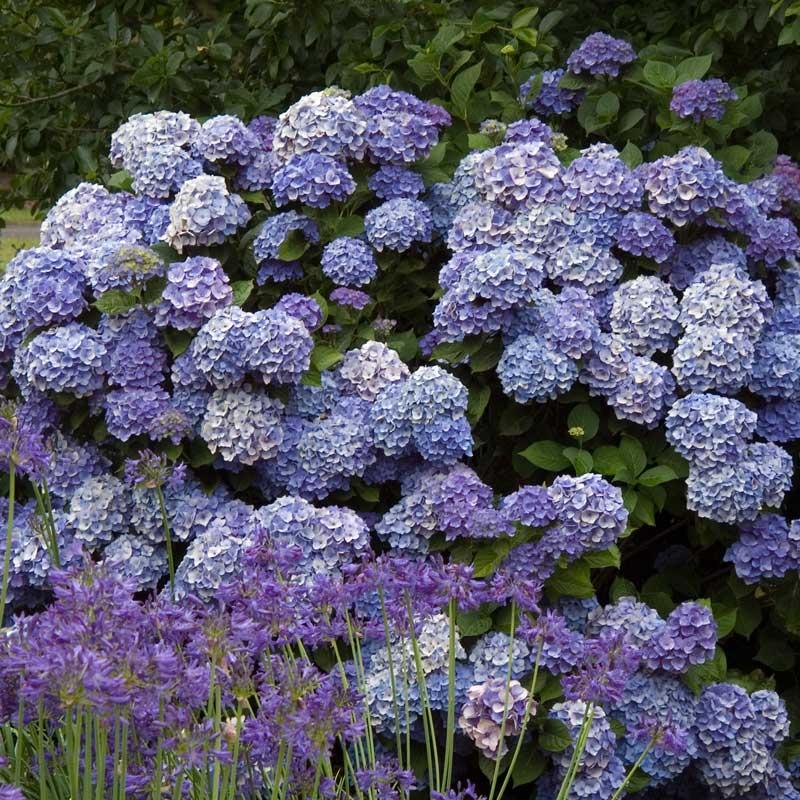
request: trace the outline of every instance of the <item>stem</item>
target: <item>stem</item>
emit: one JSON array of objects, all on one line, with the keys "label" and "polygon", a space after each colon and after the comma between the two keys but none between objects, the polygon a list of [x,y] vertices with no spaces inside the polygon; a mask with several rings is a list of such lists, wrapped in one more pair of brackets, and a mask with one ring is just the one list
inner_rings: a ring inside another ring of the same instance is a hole
[{"label": "stem", "polygon": [[57,543],[57,536],[54,522],[51,511],[50,514],[45,504],[44,496],[35,482],[32,485],[37,504],[37,508],[44,524],[46,533],[45,540],[46,545],[51,562],[57,569],[61,568],[60,558]]},{"label": "stem", "polygon": [[650,741],[640,756],[627,773],[623,782],[610,800],[617,800],[622,794],[635,773],[639,768],[649,753],[653,748],[656,742],[656,735]]},{"label": "stem", "polygon": [[455,656],[456,644],[456,601],[452,597],[449,601],[448,613],[449,617],[449,642],[448,665],[448,704],[446,730],[446,737],[442,789],[448,788],[452,781],[453,756],[455,729],[455,684],[456,662]]},{"label": "stem", "polygon": [[2,589],[0,593],[0,627],[3,624],[7,594],[11,552],[13,536],[14,503],[15,501],[15,465],[12,454],[9,464],[9,502],[7,524],[7,529],[3,568]]},{"label": "stem", "polygon": [[573,784],[578,770],[580,766],[580,762],[589,734],[595,711],[594,704],[588,704],[581,727],[567,772],[563,781],[556,800],[566,800]]},{"label": "stem", "polygon": [[488,800],[493,800],[501,763],[502,759],[501,755],[504,741],[505,731],[508,714],[508,708],[510,693],[510,684],[513,666],[513,651],[516,617],[516,606],[515,601],[512,597],[511,610],[511,616],[509,640],[509,653],[503,714],[501,724],[498,745],[498,750]]},{"label": "stem", "polygon": [[403,768],[402,749],[402,741],[399,720],[400,719],[396,688],[392,649],[390,641],[390,632],[387,613],[386,614],[385,599],[382,586],[378,586],[378,595],[380,600],[382,613],[389,665],[390,683],[395,719],[395,731],[398,762],[401,770]]},{"label": "stem", "polygon": [[526,727],[529,720],[534,702],[534,692],[538,678],[538,674],[541,654],[544,642],[541,639],[537,651],[531,686],[523,720],[521,731],[516,743],[514,751],[503,781],[496,797],[495,800],[501,800],[511,778],[514,767],[520,754],[524,737]]},{"label": "stem", "polygon": [[162,523],[165,535],[168,560],[170,595],[171,600],[174,600],[174,576],[175,572],[170,529],[162,490],[160,486],[156,486],[155,490],[158,498],[162,520]]}]

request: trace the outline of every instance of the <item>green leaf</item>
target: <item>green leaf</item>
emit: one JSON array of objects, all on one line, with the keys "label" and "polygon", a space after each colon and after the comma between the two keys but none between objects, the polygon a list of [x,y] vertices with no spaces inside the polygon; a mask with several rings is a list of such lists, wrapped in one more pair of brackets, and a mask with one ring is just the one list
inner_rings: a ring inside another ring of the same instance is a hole
[{"label": "green leaf", "polygon": [[163,332],[164,339],[173,357],[176,358],[184,352],[188,348],[192,341],[193,337],[188,331],[166,328]]},{"label": "green leaf", "polygon": [[581,439],[584,443],[590,440],[597,434],[599,427],[599,417],[589,404],[583,403],[576,406],[570,411],[567,421],[568,429],[580,428],[583,429],[583,434],[575,437]]},{"label": "green leaf", "polygon": [[612,545],[611,547],[604,551],[586,553],[582,558],[591,568],[603,568],[612,567],[619,568],[621,560],[621,555],[619,549],[616,545]]},{"label": "green leaf", "polygon": [[131,310],[137,306],[139,302],[139,297],[135,294],[130,293],[120,289],[111,289],[102,294],[94,303],[95,308],[102,313],[110,315],[123,314]]},{"label": "green leaf", "polygon": [[500,416],[498,427],[498,431],[501,436],[518,436],[529,430],[533,424],[534,420],[534,416],[531,409],[527,407],[511,404],[504,409]]},{"label": "green leaf", "polygon": [[474,557],[473,562],[473,567],[475,578],[487,577],[495,571],[502,561],[506,554],[495,548],[494,543],[490,543],[479,548]]},{"label": "green leaf", "polygon": [[732,608],[717,604],[712,604],[712,612],[717,625],[717,636],[720,640],[729,635],[735,628],[737,616],[737,608]]},{"label": "green leaf", "polygon": [[620,119],[617,127],[618,133],[623,133],[631,129],[645,117],[645,111],[640,108],[635,108],[624,113]]},{"label": "green leaf", "polygon": [[254,280],[240,280],[232,283],[233,297],[234,304],[240,307],[243,306],[251,294],[254,287]]},{"label": "green leaf", "polygon": [[718,645],[715,651],[715,655],[713,659],[702,664],[696,665],[692,665],[685,674],[684,680],[688,687],[698,696],[704,687],[712,683],[724,681],[727,673],[727,663],[724,651]]},{"label": "green leaf", "polygon": [[754,659],[764,664],[775,672],[781,672],[791,670],[795,663],[795,654],[791,643],[787,638],[785,634],[773,628],[764,628],[759,633],[759,642],[760,648]]},{"label": "green leaf", "polygon": [[451,87],[451,96],[453,105],[456,112],[462,119],[466,119],[468,106],[473,90],[482,70],[483,60],[476,64],[461,71],[452,82]]},{"label": "green leaf", "polygon": [[636,145],[629,141],[628,141],[620,153],[620,158],[626,165],[632,169],[640,165],[643,161],[643,155],[640,149]]},{"label": "green leaf", "polygon": [[458,630],[461,636],[478,636],[490,630],[492,626],[492,617],[477,609],[469,611],[457,613],[456,621]]},{"label": "green leaf", "polygon": [[761,606],[757,599],[751,594],[743,598],[737,599],[737,612],[735,628],[734,629],[736,633],[747,638],[758,628],[762,621],[763,617]]},{"label": "green leaf", "polygon": [[600,119],[606,122],[614,120],[618,113],[620,104],[619,99],[615,93],[611,92],[606,92],[598,98],[597,104],[595,112]]},{"label": "green leaf", "polygon": [[478,373],[494,369],[503,353],[503,341],[499,338],[494,338],[485,343],[477,352],[470,357],[470,366],[473,372]]},{"label": "green leaf", "polygon": [[636,439],[630,436],[623,436],[622,440],[619,446],[620,453],[627,468],[633,477],[639,476],[645,468],[647,461],[647,456],[641,443]]},{"label": "green leaf", "polygon": [[593,460],[590,452],[573,447],[567,447],[562,450],[564,456],[569,460],[578,476],[591,472],[593,468]]},{"label": "green leaf", "polygon": [[569,730],[565,724],[561,721],[553,718],[547,718],[542,725],[539,736],[539,744],[541,748],[550,752],[561,752],[573,744],[573,740]]},{"label": "green leaf", "polygon": [[695,56],[683,60],[677,67],[676,83],[682,83],[691,80],[701,79],[706,75],[713,61],[713,57],[710,53],[705,55]]},{"label": "green leaf", "polygon": [[635,585],[630,581],[624,578],[617,576],[612,583],[609,594],[612,601],[617,602],[621,597],[630,596],[638,599],[638,592]]},{"label": "green leaf", "polygon": [[538,27],[541,35],[545,35],[555,28],[558,24],[565,16],[565,12],[557,10],[554,10],[545,15],[540,22]]},{"label": "green leaf", "polygon": [[565,568],[559,568],[547,582],[547,586],[558,594],[584,598],[591,597],[595,591],[592,583],[589,565],[581,558]]},{"label": "green leaf", "polygon": [[525,28],[530,26],[530,24],[537,15],[540,9],[536,6],[531,6],[522,9],[514,14],[511,21],[511,27],[515,30],[521,28]]},{"label": "green leaf", "polygon": [[492,138],[485,134],[477,133],[469,133],[467,137],[468,145],[470,150],[482,150],[487,149],[493,146]]},{"label": "green leaf", "polygon": [[191,441],[188,448],[189,462],[191,466],[196,468],[209,465],[214,462],[214,455],[209,449],[205,441],[198,438]]},{"label": "green leaf", "polygon": [[468,396],[467,415],[471,425],[475,425],[483,414],[488,404],[491,394],[491,388],[488,386],[482,386],[476,385],[470,387]]},{"label": "green leaf", "polygon": [[775,608],[789,632],[796,635],[800,633],[800,579],[795,574],[791,573],[774,593]]},{"label": "green leaf", "polygon": [[418,351],[418,341],[416,335],[413,330],[402,332],[394,333],[387,338],[387,344],[398,353],[401,359],[405,362],[411,361],[416,355]]},{"label": "green leaf", "polygon": [[646,81],[655,88],[664,89],[672,88],[676,84],[677,74],[675,68],[665,62],[655,61],[648,61],[645,65],[643,71]]},{"label": "green leaf", "polygon": [[309,244],[306,240],[301,232],[297,230],[294,230],[289,232],[286,238],[279,248],[278,253],[278,258],[283,261],[295,261],[301,258],[308,248]]},{"label": "green leaf", "polygon": [[552,472],[557,472],[569,466],[571,461],[563,454],[564,446],[554,441],[547,440],[534,443],[524,450],[519,453],[520,456],[536,466]]},{"label": "green leaf", "polygon": [[132,188],[132,177],[126,170],[120,170],[111,175],[106,182],[107,186],[125,191],[130,192]]},{"label": "green leaf", "polygon": [[602,475],[609,475],[613,476],[622,470],[624,470],[626,465],[619,448],[612,446],[602,446],[593,451],[594,469]]},{"label": "green leaf", "polygon": [[528,747],[523,752],[517,761],[512,771],[512,784],[514,788],[532,783],[542,774],[546,765],[546,760],[542,754],[536,748]]},{"label": "green leaf", "polygon": [[362,234],[364,230],[364,218],[358,214],[339,218],[334,227],[335,234],[336,238],[346,236],[355,238]]},{"label": "green leaf", "polygon": [[343,354],[333,347],[323,343],[318,343],[315,347],[312,353],[311,362],[314,367],[321,372],[326,370],[333,366],[344,358]]},{"label": "green leaf", "polygon": [[646,470],[639,475],[638,479],[638,483],[650,487],[655,486],[673,480],[677,479],[677,475],[671,467],[664,465],[659,465]]}]

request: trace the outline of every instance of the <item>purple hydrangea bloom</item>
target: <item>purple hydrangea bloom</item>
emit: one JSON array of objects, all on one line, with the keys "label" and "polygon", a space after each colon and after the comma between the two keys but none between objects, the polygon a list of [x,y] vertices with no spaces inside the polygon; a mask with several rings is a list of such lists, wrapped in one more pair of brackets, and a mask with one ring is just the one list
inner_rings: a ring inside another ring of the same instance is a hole
[{"label": "purple hydrangea bloom", "polygon": [[504,144],[511,144],[523,142],[532,142],[539,141],[547,145],[551,145],[552,141],[553,132],[549,125],[536,118],[530,118],[512,123],[506,128],[503,140]]},{"label": "purple hydrangea bloom", "polygon": [[599,76],[618,77],[620,68],[636,59],[636,53],[632,46],[624,40],[615,38],[602,32],[595,32],[584,39],[577,49],[570,54],[567,60],[567,68],[575,74],[588,73],[593,76]]},{"label": "purple hydrangea bloom", "polygon": [[592,396],[608,396],[616,390],[627,376],[628,368],[635,356],[620,338],[606,333],[601,333],[597,338],[592,349],[586,358],[579,376],[580,381],[589,387],[589,391]]},{"label": "purple hydrangea bloom", "polygon": [[617,234],[616,245],[622,250],[635,256],[642,256],[653,259],[660,264],[668,260],[676,245],[673,235],[659,219],[645,212],[629,212],[623,216]]},{"label": "purple hydrangea bloom", "polygon": [[210,118],[202,124],[197,138],[193,144],[193,150],[208,162],[215,163],[219,162],[244,166],[249,162],[255,152],[260,146],[259,138],[236,117],[231,115],[218,115]]},{"label": "purple hydrangea bloom", "polygon": [[[464,205],[456,213],[448,230],[447,245],[458,257],[459,251],[467,251],[471,254],[492,249],[507,244],[514,217],[509,211],[489,202],[472,202]],[[447,281],[440,281],[443,286],[447,287]],[[441,276],[447,274],[444,268]]]},{"label": "purple hydrangea bloom", "polygon": [[169,326],[180,329],[190,329],[199,328],[219,310],[230,305],[233,299],[233,294],[230,282],[219,261],[210,257],[197,256],[170,264],[167,274],[167,285],[163,293],[163,300],[157,310],[156,324],[162,327]]},{"label": "purple hydrangea bloom", "polygon": [[55,248],[78,246],[96,236],[124,223],[124,205],[120,195],[113,194],[104,187],[94,184],[82,183],[63,195],[48,213],[41,226],[40,239],[42,247]]},{"label": "purple hydrangea bloom", "polygon": [[110,391],[103,397],[106,425],[110,435],[124,442],[133,437],[149,433],[154,421],[160,418],[170,407],[170,396],[162,387],[139,387],[133,386]]},{"label": "purple hydrangea bloom", "polygon": [[748,229],[749,242],[746,251],[748,256],[757,261],[762,261],[772,267],[776,266],[782,261],[796,258],[800,251],[800,237],[794,224],[791,220],[785,218],[771,219],[764,217]]},{"label": "purple hydrangea bloom", "polygon": [[571,286],[582,288],[591,294],[596,295],[614,287],[623,275],[623,265],[607,250],[600,248],[589,242],[568,242],[546,262],[547,275],[552,281],[561,286]]},{"label": "purple hydrangea bloom", "polygon": [[166,549],[163,545],[155,544],[140,536],[123,534],[106,546],[103,551],[101,563],[124,579],[133,581],[137,591],[154,591],[163,577],[167,574],[168,559]]},{"label": "purple hydrangea bloom", "polygon": [[556,198],[561,190],[561,178],[562,170],[559,160],[551,148],[541,141],[506,144],[484,151],[477,165],[475,176],[475,187],[485,200],[498,203],[510,209],[529,208]]},{"label": "purple hydrangea bloom", "polygon": [[565,619],[555,611],[549,609],[534,622],[521,626],[520,633],[529,645],[534,658],[539,652],[539,665],[553,674],[565,674],[574,670],[582,662],[584,651],[584,640],[582,635],[570,629]]},{"label": "purple hydrangea bloom", "polygon": [[327,208],[332,202],[343,201],[355,191],[356,185],[345,164],[332,157],[313,152],[292,156],[286,163],[275,171],[272,180],[272,190],[276,205],[280,207],[296,201],[315,208]]},{"label": "purple hydrangea bloom", "polygon": [[145,284],[150,278],[164,275],[166,268],[162,260],[152,250],[136,245],[114,242],[110,247],[101,249],[97,257],[91,261],[87,268],[87,275],[96,298],[111,289],[120,289],[127,291]]},{"label": "purple hydrangea bloom", "polygon": [[368,188],[374,192],[377,197],[383,200],[389,200],[399,198],[415,199],[425,191],[424,181],[419,174],[403,167],[387,165],[381,167],[368,178]]},{"label": "purple hydrangea bloom", "polygon": [[63,326],[50,329],[36,336],[24,351],[23,380],[41,391],[65,392],[78,397],[87,397],[102,387],[108,366],[108,353],[100,334],[84,325],[74,322]]},{"label": "purple hydrangea bloom", "polygon": [[642,356],[635,356],[627,363],[625,374],[608,397],[609,405],[613,408],[618,419],[626,419],[650,428],[656,427],[663,419],[676,397],[675,382],[668,368]]},{"label": "purple hydrangea bloom", "polygon": [[315,331],[322,324],[323,313],[318,302],[312,297],[296,293],[288,293],[283,295],[272,310],[281,311],[300,320],[309,332]]},{"label": "purple hydrangea bloom", "polygon": [[170,208],[170,223],[164,237],[168,244],[180,252],[187,246],[199,246],[219,244],[250,220],[251,214],[242,198],[229,192],[223,177],[202,175],[183,184]]},{"label": "purple hydrangea bloom", "polygon": [[322,270],[325,275],[338,285],[355,286],[361,286],[370,282],[375,277],[378,268],[373,250],[367,243],[355,238],[345,236],[335,239],[324,247],[321,259]]},{"label": "purple hydrangea bloom", "polygon": [[618,336],[632,352],[638,355],[651,356],[656,352],[670,352],[680,329],[678,322],[679,311],[677,299],[668,284],[655,276],[641,276],[631,281],[623,283],[615,290],[609,321],[612,333]]},{"label": "purple hydrangea bloom", "polygon": [[606,639],[612,638],[621,632],[625,642],[631,647],[646,653],[649,649],[653,638],[663,629],[665,622],[654,609],[630,596],[623,596],[614,603],[602,607],[597,605],[589,612],[584,631],[587,637]]},{"label": "purple hydrangea bloom", "polygon": [[725,560],[733,564],[737,574],[744,582],[752,584],[757,583],[762,579],[778,579],[790,572],[800,568],[800,524],[793,522],[790,526],[785,518],[777,514],[766,513],[757,515],[755,520],[739,525],[739,540],[731,545],[725,555]]},{"label": "purple hydrangea bloom", "polygon": [[[460,728],[475,744],[485,757],[494,760],[502,757],[508,750],[504,737],[518,735],[521,731],[528,699],[528,692],[517,680],[511,680],[508,684],[504,678],[493,678],[479,685],[472,686],[467,692],[467,700],[462,708],[459,723]],[[504,714],[506,710],[503,740],[500,735]]]},{"label": "purple hydrangea bloom", "polygon": [[431,214],[427,206],[421,201],[403,198],[397,198],[386,202],[368,212],[365,217],[365,233],[368,241],[378,252],[387,249],[401,253],[409,250],[415,242],[431,242],[433,227]]},{"label": "purple hydrangea bloom", "polygon": [[381,342],[368,341],[359,348],[347,352],[337,371],[338,379],[342,392],[354,394],[365,400],[373,401],[383,389],[392,384],[406,380],[410,375],[410,371],[400,358],[397,352]]},{"label": "purple hydrangea bloom", "polygon": [[[217,312],[205,323],[191,343],[189,351],[193,369],[216,388],[226,388],[241,382],[246,372],[246,355],[248,328],[254,317],[236,306],[230,306]],[[200,386],[195,380],[191,380],[192,385]]]},{"label": "purple hydrangea bloom", "polygon": [[68,438],[57,430],[45,440],[48,459],[44,474],[52,497],[66,503],[86,478],[106,474],[111,465],[101,454],[93,442],[83,444]]},{"label": "purple hydrangea bloom", "polygon": [[755,357],[748,384],[751,391],[768,399],[777,399],[796,400],[800,399],[800,334],[787,335],[780,331],[766,333],[760,340],[755,349]]},{"label": "purple hydrangea bloom", "polygon": [[530,527],[545,527],[555,520],[558,515],[555,504],[546,488],[542,486],[523,486],[515,492],[503,498],[500,509],[503,515],[511,522],[517,522]]},{"label": "purple hydrangea bloom", "polygon": [[744,252],[736,245],[718,233],[704,236],[689,243],[676,245],[671,257],[661,265],[660,273],[667,277],[674,288],[682,292],[704,272],[716,264],[730,264],[746,271],[746,258]]},{"label": "purple hydrangea bloom", "polygon": [[153,113],[133,115],[112,134],[109,156],[113,165],[118,168],[124,168],[128,159],[136,153],[142,150],[163,145],[169,145],[187,149],[195,142],[200,131],[200,124],[186,113],[162,110]]},{"label": "purple hydrangea bloom", "polygon": [[520,102],[524,107],[532,109],[534,113],[545,117],[554,114],[563,114],[571,112],[579,105],[585,95],[586,91],[560,88],[559,83],[566,73],[565,69],[554,69],[541,72],[541,86],[535,98],[529,98],[530,90],[534,80],[538,76],[532,76],[520,87],[519,94]]},{"label": "purple hydrangea bloom", "polygon": [[641,203],[642,187],[638,178],[619,157],[619,153],[611,146],[606,144],[595,144],[583,150],[581,156],[574,160],[564,172],[562,178],[564,190],[562,195],[565,206],[571,210],[593,213],[607,209],[612,209],[623,212],[637,208]]},{"label": "purple hydrangea bloom", "polygon": [[737,95],[726,82],[718,78],[713,78],[705,80],[688,80],[674,87],[670,104],[670,110],[683,119],[690,118],[696,123],[706,119],[721,120],[725,112],[725,102],[738,99]]},{"label": "purple hydrangea bloom", "polygon": [[358,310],[362,310],[372,302],[372,298],[367,294],[361,291],[344,287],[339,287],[330,292],[330,300],[339,305],[352,307]]},{"label": "purple hydrangea bloom", "polygon": [[272,151],[274,134],[278,121],[276,117],[265,115],[261,115],[254,118],[247,123],[247,127],[258,139],[262,149],[270,152]]},{"label": "purple hydrangea bloom", "polygon": [[717,626],[711,610],[697,602],[684,602],[677,606],[669,615],[664,626],[655,636],[646,654],[646,663],[650,669],[676,673],[683,673],[691,666],[703,663],[713,658],[716,646]]}]

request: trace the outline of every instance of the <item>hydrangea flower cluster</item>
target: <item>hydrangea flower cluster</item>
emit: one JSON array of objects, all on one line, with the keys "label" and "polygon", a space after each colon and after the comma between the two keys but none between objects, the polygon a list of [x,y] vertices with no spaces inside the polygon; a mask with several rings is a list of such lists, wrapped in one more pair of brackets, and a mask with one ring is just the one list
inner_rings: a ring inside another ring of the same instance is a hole
[{"label": "hydrangea flower cluster", "polygon": [[718,78],[714,78],[706,80],[691,80],[683,82],[674,88],[669,109],[682,118],[691,118],[695,123],[706,119],[721,120],[725,112],[725,103],[737,99],[737,94],[726,82]]}]

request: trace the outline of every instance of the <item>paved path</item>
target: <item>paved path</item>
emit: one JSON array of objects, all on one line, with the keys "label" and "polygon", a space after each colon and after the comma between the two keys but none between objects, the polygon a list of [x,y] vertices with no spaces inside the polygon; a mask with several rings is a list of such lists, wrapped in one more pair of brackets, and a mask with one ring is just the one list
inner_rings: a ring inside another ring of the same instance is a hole
[{"label": "paved path", "polygon": [[40,224],[35,222],[30,223],[9,223],[0,230],[0,238],[13,239],[39,240]]}]

